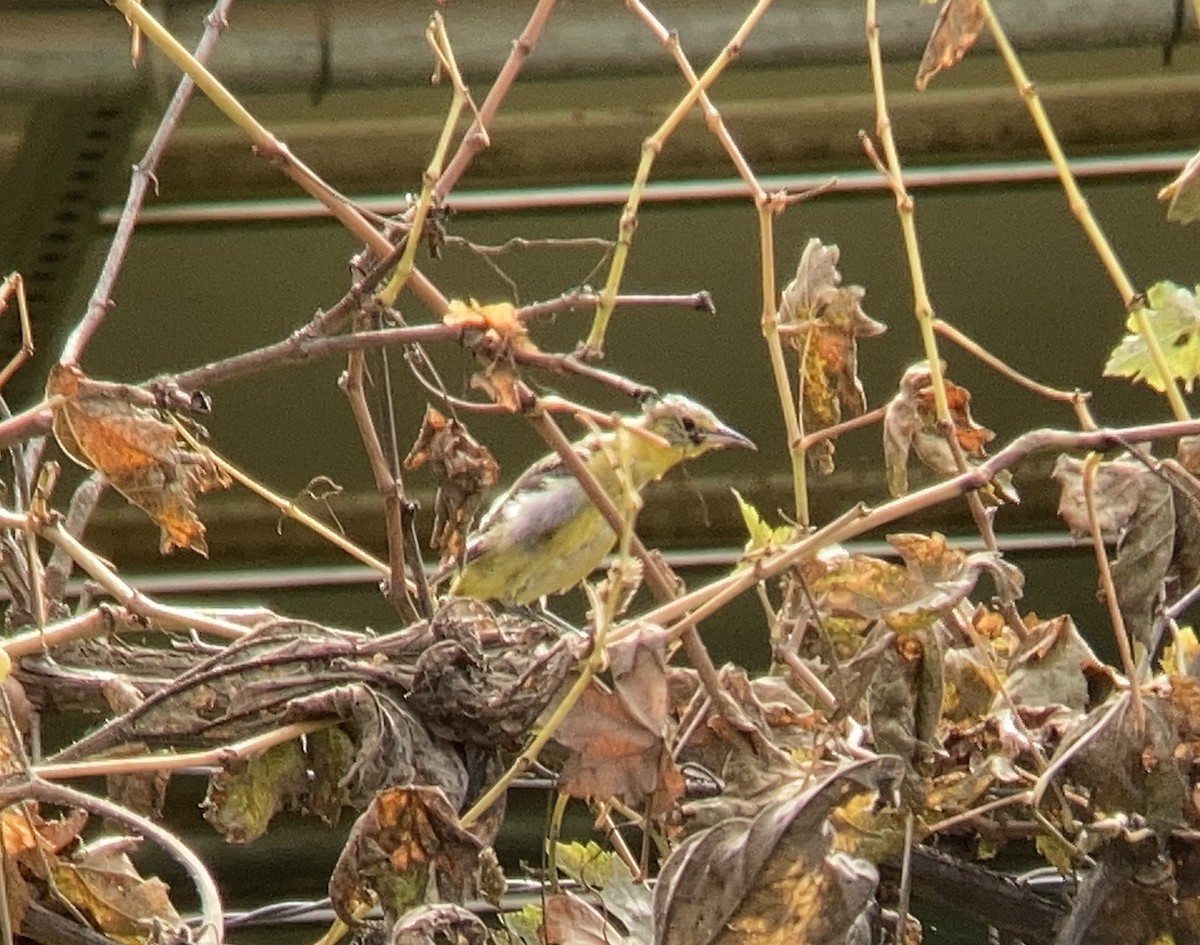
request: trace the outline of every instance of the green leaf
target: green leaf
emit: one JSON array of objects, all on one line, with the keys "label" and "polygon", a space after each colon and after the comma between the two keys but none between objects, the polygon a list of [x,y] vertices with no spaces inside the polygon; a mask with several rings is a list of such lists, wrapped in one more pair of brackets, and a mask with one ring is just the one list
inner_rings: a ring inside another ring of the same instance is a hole
[{"label": "green leaf", "polygon": [[[1153,285],[1147,292],[1148,306],[1138,310],[1146,315],[1152,331],[1162,350],[1172,378],[1181,380],[1190,392],[1194,383],[1200,376],[1200,306],[1194,293],[1168,280]],[[1167,382],[1152,361],[1144,339],[1137,333],[1135,312],[1125,322],[1129,332],[1112,352],[1104,370],[1105,377],[1125,377],[1144,382],[1159,392],[1166,390]]]},{"label": "green leaf", "polygon": [[736,489],[730,488],[736,500],[749,536],[746,546],[747,553],[757,552],[771,549],[787,543],[792,538],[793,528],[788,525],[773,527],[766,523],[756,508],[745,500]]}]

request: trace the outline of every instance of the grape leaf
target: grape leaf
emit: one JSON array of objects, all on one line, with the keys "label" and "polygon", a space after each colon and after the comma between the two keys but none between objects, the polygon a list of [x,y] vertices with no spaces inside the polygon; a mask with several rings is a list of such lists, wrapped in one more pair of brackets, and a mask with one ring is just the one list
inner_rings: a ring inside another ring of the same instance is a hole
[{"label": "grape leaf", "polygon": [[[1150,645],[1155,607],[1176,552],[1176,520],[1173,490],[1160,474],[1126,456],[1098,464],[1094,486],[1094,501],[1099,529],[1104,540],[1117,543],[1117,554],[1112,563],[1112,576],[1117,595],[1117,602],[1131,638]],[[1082,477],[1083,461],[1064,455],[1059,457],[1052,475],[1062,486],[1059,513],[1077,537],[1090,534]]]},{"label": "grape leaf", "polygon": [[425,786],[391,787],[379,792],[354,825],[329,880],[329,890],[335,911],[347,924],[358,923],[364,910],[377,902],[392,923],[410,908],[424,904],[432,888],[443,901],[461,902],[477,893],[481,879],[483,844],[460,825],[455,812],[440,789]]},{"label": "grape leaf", "polygon": [[868,941],[869,931],[865,913],[874,896],[879,876],[873,864],[861,854],[854,829],[842,834],[835,826],[838,810],[860,794],[878,792],[898,782],[903,766],[895,757],[883,756],[845,765],[806,790],[765,806],[754,818],[731,817],[688,838],[674,849],[661,871],[653,896],[655,941],[661,945],[706,945],[731,942],[794,942],[821,943]]},{"label": "grape leaf", "polygon": [[684,792],[683,778],[665,740],[669,711],[665,656],[662,642],[634,633],[609,649],[613,678],[612,691],[593,680],[555,732],[555,740],[571,752],[560,773],[559,790],[576,797],[601,800],[616,797],[634,805],[645,802],[649,817],[665,815]]},{"label": "grape leaf", "polygon": [[[931,373],[927,362],[922,361],[910,366],[902,375],[897,392],[886,408],[883,426],[885,465],[889,492],[894,498],[908,493],[907,465],[910,453],[915,452],[919,460],[939,477],[950,478],[959,472],[949,443],[938,427]],[[991,430],[976,423],[970,413],[970,391],[943,378],[943,384],[955,438],[967,461],[983,459],[987,455],[983,447],[996,436]],[[1003,470],[978,492],[989,504],[1018,503],[1019,499],[1007,470]]]},{"label": "grape leaf", "polygon": [[58,365],[51,370],[46,393],[53,409],[53,431],[62,450],[81,466],[101,472],[126,499],[146,512],[161,528],[160,551],[165,554],[180,546],[207,556],[204,526],[196,514],[195,495],[217,488],[227,488],[231,480],[208,457],[182,446],[176,428],[159,417],[155,411],[125,398],[126,387],[90,380],[76,366]]},{"label": "grape leaf", "polygon": [[1137,331],[1136,313],[1130,315],[1125,324],[1129,332],[1113,350],[1104,369],[1104,375],[1110,377],[1125,377],[1144,382],[1157,391],[1164,391],[1170,379],[1182,380],[1189,393],[1200,373],[1200,309],[1194,292],[1169,281],[1164,281],[1151,286],[1146,293],[1147,306],[1137,310],[1145,315],[1163,353],[1171,378],[1164,380],[1158,368],[1152,361],[1145,341]]},{"label": "grape leaf", "polygon": [[[805,432],[811,433],[840,423],[844,411],[853,416],[860,416],[866,409],[865,393],[857,374],[857,339],[876,336],[886,331],[886,326],[866,315],[861,306],[866,290],[859,286],[841,286],[842,277],[837,268],[840,251],[836,245],[826,245],[816,238],[811,238],[802,253],[795,278],[784,288],[779,309],[779,324],[805,326],[808,330],[789,336],[801,353],[802,409]],[[833,473],[834,444],[826,439],[809,450],[809,460],[821,474]]]}]

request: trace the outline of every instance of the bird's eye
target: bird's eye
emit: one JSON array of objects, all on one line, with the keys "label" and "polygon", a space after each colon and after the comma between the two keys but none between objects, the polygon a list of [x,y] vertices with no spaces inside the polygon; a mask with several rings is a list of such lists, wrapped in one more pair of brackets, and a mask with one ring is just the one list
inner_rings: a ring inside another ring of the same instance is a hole
[{"label": "bird's eye", "polygon": [[695,421],[691,416],[683,416],[680,420],[681,425],[688,438],[694,443],[699,443],[702,437]]}]

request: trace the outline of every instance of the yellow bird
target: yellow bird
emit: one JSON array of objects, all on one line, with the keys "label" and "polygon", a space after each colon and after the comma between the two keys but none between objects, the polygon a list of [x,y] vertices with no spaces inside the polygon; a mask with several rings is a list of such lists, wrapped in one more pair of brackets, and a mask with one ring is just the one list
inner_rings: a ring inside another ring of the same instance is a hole
[{"label": "yellow bird", "polygon": [[[495,501],[468,540],[462,569],[450,589],[451,594],[484,600],[491,599],[524,606],[546,595],[565,591],[583,580],[615,545],[617,537],[557,454],[541,459],[522,474],[508,490]],[[608,495],[620,506],[623,489],[621,469],[627,470],[629,484],[638,491],[682,461],[712,450],[728,447],[756,448],[751,440],[721,422],[710,410],[684,396],[671,394],[649,402],[639,417],[627,419],[621,442],[615,430],[587,437],[573,446]]]}]

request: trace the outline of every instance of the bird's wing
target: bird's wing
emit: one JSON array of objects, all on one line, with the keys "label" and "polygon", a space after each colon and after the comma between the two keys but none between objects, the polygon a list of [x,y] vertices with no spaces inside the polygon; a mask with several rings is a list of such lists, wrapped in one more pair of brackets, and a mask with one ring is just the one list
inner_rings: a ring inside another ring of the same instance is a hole
[{"label": "bird's wing", "polygon": [[[469,537],[463,562],[469,562],[489,548],[489,534],[508,521],[516,514],[518,505],[516,497],[521,495],[523,503],[534,502],[551,492],[553,487],[563,485],[565,478],[574,478],[558,454],[550,454],[528,468],[505,492],[495,499]],[[578,443],[574,450],[585,463],[590,455],[590,450]],[[532,514],[532,507],[527,507],[526,512]]]}]

